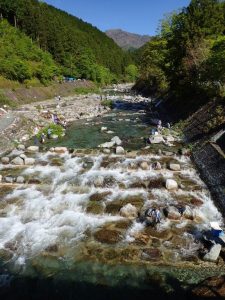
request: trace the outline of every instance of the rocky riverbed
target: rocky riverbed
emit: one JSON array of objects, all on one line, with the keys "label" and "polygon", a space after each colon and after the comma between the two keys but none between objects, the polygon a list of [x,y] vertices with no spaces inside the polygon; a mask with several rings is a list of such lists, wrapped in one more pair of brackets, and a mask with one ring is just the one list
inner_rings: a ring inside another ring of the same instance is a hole
[{"label": "rocky riverbed", "polygon": [[[102,117],[97,120],[92,118],[86,121],[86,128],[82,133],[82,143],[88,129],[88,140],[95,147],[73,147],[73,143],[63,147],[63,141],[44,147],[20,145],[2,155],[0,167],[0,262],[6,273],[22,276],[60,279],[76,282],[84,282],[96,285],[100,284],[113,287],[123,285],[141,288],[151,286],[157,278],[157,285],[168,290],[174,289],[167,279],[173,277],[183,288],[202,281],[211,276],[219,276],[225,273],[223,239],[215,239],[209,234],[210,222],[217,221],[223,228],[224,224],[222,216],[215,206],[207,188],[200,178],[191,161],[188,150],[184,149],[181,141],[173,130],[164,130],[162,136],[158,134],[156,144],[144,145],[142,134],[146,134],[146,125],[141,126],[136,119],[144,114],[141,109],[131,115],[121,111],[103,121]],[[148,208],[156,208],[160,211],[162,218],[159,224],[151,226],[146,222],[145,213]],[[128,144],[123,134],[126,123],[128,128],[140,126],[141,130],[133,136],[131,131],[131,139]],[[131,146],[137,137],[143,144],[137,148]],[[89,129],[98,126],[96,136]],[[76,131],[76,124],[69,131]],[[70,108],[68,115],[73,113]],[[99,101],[97,96],[93,101]],[[180,212],[181,206],[185,211]]]}]

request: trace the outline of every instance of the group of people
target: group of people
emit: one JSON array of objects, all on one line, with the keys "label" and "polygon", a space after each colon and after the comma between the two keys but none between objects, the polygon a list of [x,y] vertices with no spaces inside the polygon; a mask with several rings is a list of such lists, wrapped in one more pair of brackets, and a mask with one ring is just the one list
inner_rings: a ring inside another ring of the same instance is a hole
[{"label": "group of people", "polygon": [[[139,214],[138,219],[139,222],[144,223],[145,223],[146,226],[149,226],[154,227],[162,221],[162,214],[159,208],[155,207],[151,207],[151,208],[146,209],[143,215]],[[186,209],[185,206],[180,205],[176,206],[176,207],[181,216],[182,217]],[[168,215],[168,206],[167,208],[163,208],[163,214],[166,218]]]}]

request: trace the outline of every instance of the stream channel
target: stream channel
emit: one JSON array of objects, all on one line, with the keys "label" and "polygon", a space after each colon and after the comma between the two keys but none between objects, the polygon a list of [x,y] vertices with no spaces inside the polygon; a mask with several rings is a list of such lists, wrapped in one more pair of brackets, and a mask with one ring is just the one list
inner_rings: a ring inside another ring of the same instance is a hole
[{"label": "stream channel", "polygon": [[[165,296],[174,291],[179,291],[210,276],[224,274],[224,262],[216,263],[206,262],[199,258],[199,251],[203,247],[199,237],[202,231],[208,230],[210,221],[218,221],[223,226],[222,216],[213,203],[209,191],[200,178],[189,157],[177,154],[182,144],[177,143],[172,147],[157,145],[145,148],[142,138],[148,136],[151,128],[149,121],[153,114],[145,112],[145,105],[123,103],[121,94],[114,109],[106,115],[93,119],[77,121],[70,125],[63,139],[46,144],[45,147],[65,146],[76,150],[72,153],[64,153],[58,154],[47,150],[34,153],[25,152],[26,156],[35,159],[35,164],[31,166],[0,165],[0,175],[5,176],[24,176],[25,184],[1,185],[0,194],[1,198],[0,205],[0,291],[1,299],[87,299],[125,299],[146,298],[150,293]],[[162,211],[162,221],[154,228],[138,221],[137,212],[142,214],[148,207],[157,207]],[[109,141],[114,136],[119,136],[123,143],[122,145],[127,151],[125,155],[105,154],[98,148],[99,144]],[[165,179],[175,179],[179,185],[179,189],[170,191],[165,188]],[[172,171],[167,167],[171,162],[181,166],[181,171]],[[185,206],[186,210],[183,216],[176,210],[177,205]],[[166,218],[163,214],[164,207],[170,207],[170,213]],[[126,211],[121,215],[121,208],[132,206],[132,212]],[[157,161],[162,167],[157,170],[152,167]],[[100,132],[103,126],[114,133]],[[11,159],[19,153],[7,153]]]}]

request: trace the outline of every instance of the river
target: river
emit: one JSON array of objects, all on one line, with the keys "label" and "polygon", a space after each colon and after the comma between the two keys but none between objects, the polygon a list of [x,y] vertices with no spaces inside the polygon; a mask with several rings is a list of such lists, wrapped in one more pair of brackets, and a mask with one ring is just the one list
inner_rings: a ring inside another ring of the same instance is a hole
[{"label": "river", "polygon": [[[223,274],[225,270],[223,262],[216,264],[203,261],[198,255],[203,246],[199,238],[204,230],[208,230],[210,221],[217,221],[223,224],[222,216],[213,203],[209,191],[200,178],[189,157],[177,153],[182,144],[177,142],[174,146],[156,145],[147,148],[142,139],[148,135],[151,128],[149,121],[153,115],[145,112],[145,104],[131,104],[122,102],[122,94],[115,103],[115,109],[106,115],[96,118],[74,122],[67,130],[66,135],[62,140],[46,143],[45,150],[35,153],[24,152],[26,156],[35,159],[34,166],[25,166],[1,165],[0,172],[3,177],[0,193],[0,262],[1,266],[0,285],[0,293],[7,299],[58,299],[105,299],[144,298],[156,294],[165,299],[172,291],[182,294],[186,287],[197,283],[210,276]],[[163,216],[156,228],[147,226],[138,219],[137,213],[143,214],[148,207],[156,207],[160,209]],[[110,140],[114,136],[119,136],[126,151],[125,155],[106,154],[97,146]],[[3,179],[8,176],[15,178],[22,176],[26,184],[6,184]],[[47,149],[58,146],[65,146],[76,151],[58,154]],[[172,179],[178,182],[180,188],[170,191],[165,188],[166,179]],[[176,209],[180,204],[187,209],[182,217]],[[180,165],[180,170],[174,171],[169,168],[170,163]],[[7,155],[11,159],[20,154],[15,152]],[[158,162],[162,166],[157,171],[153,166]],[[167,217],[163,215],[165,209],[170,210]],[[109,132],[100,130],[105,126]]]}]

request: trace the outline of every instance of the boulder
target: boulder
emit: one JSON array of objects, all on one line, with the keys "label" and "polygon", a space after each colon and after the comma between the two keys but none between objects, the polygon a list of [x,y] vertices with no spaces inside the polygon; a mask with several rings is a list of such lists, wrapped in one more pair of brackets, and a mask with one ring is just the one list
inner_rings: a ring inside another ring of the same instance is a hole
[{"label": "boulder", "polygon": [[106,127],[101,127],[101,132],[107,131],[109,129]]},{"label": "boulder", "polygon": [[52,136],[51,134],[51,139],[58,139],[60,137],[58,135],[54,134]]},{"label": "boulder", "polygon": [[120,215],[123,217],[131,219],[136,218],[137,218],[138,214],[137,208],[131,204],[130,203],[126,205],[120,209]]},{"label": "boulder", "polygon": [[54,152],[58,153],[59,154],[63,154],[68,152],[68,149],[65,147],[55,147]]},{"label": "boulder", "polygon": [[104,177],[102,176],[98,176],[94,179],[94,183],[95,187],[102,187],[104,184]]},{"label": "boulder", "polygon": [[2,157],[1,160],[2,164],[9,164],[10,160],[9,157]]},{"label": "boulder", "polygon": [[25,183],[25,178],[22,176],[18,176],[16,180],[16,183],[21,184]]},{"label": "boulder", "polygon": [[181,216],[181,215],[176,207],[172,206],[170,206],[168,207],[163,210],[165,217],[169,218],[167,219],[176,220],[180,220]]},{"label": "boulder", "polygon": [[164,138],[160,135],[156,135],[156,136],[149,137],[151,138],[149,140],[151,144],[157,144],[164,143],[165,142]]},{"label": "boulder", "polygon": [[25,165],[34,165],[35,164],[35,160],[36,159],[32,158],[25,157],[24,161]]},{"label": "boulder", "polygon": [[97,147],[104,148],[110,148],[114,147],[115,143],[116,142],[114,142],[110,141],[112,142],[107,142],[100,145]]},{"label": "boulder", "polygon": [[28,152],[33,152],[34,153],[39,152],[39,147],[37,146],[29,146],[27,149]]},{"label": "boulder", "polygon": [[170,143],[175,142],[175,138],[171,135],[169,135],[165,137],[165,140]]},{"label": "boulder", "polygon": [[110,149],[105,148],[104,150],[103,148],[103,153],[108,154],[110,154],[111,150],[110,152]]},{"label": "boulder", "polygon": [[25,150],[25,146],[23,144],[19,144],[17,147],[18,150],[20,150],[24,151]]},{"label": "boulder", "polygon": [[169,165],[169,169],[173,171],[180,171],[181,169],[181,168],[180,164],[170,163]]},{"label": "boulder", "polygon": [[119,146],[123,143],[122,142],[118,136],[116,136],[112,138],[111,141],[112,142],[116,143],[114,144],[118,146]]},{"label": "boulder", "polygon": [[166,182],[166,189],[169,190],[174,190],[178,189],[178,184],[175,180],[171,179],[167,179]]},{"label": "boulder", "polygon": [[116,149],[116,154],[120,155],[125,153],[125,151],[123,147],[119,146],[117,146]]},{"label": "boulder", "polygon": [[14,177],[10,176],[6,176],[4,179],[5,182],[8,183],[12,184],[15,180],[14,181]]},{"label": "boulder", "polygon": [[161,164],[159,163],[161,162],[156,162],[152,164],[152,169],[157,170],[161,170],[162,168]]},{"label": "boulder", "polygon": [[222,247],[220,244],[216,244],[212,246],[208,253],[204,255],[203,260],[212,262],[216,262],[220,254]]},{"label": "boulder", "polygon": [[123,237],[119,231],[106,229],[105,228],[96,232],[94,236],[96,240],[102,243],[111,244],[115,244],[120,241],[121,241]]},{"label": "boulder", "polygon": [[143,170],[149,170],[149,166],[147,162],[144,161],[140,163],[140,168]]},{"label": "boulder", "polygon": [[3,178],[1,174],[0,177],[0,183],[1,183]]},{"label": "boulder", "polygon": [[27,134],[23,136],[20,140],[21,142],[25,142],[29,140],[30,138],[31,137]]},{"label": "boulder", "polygon": [[114,134],[114,131],[108,131],[105,133],[110,134]]},{"label": "boulder", "polygon": [[17,165],[24,165],[24,161],[21,157],[18,157],[14,158],[11,162],[12,164]]}]

